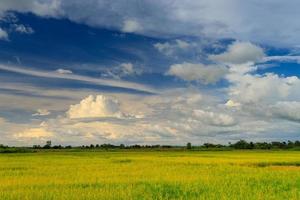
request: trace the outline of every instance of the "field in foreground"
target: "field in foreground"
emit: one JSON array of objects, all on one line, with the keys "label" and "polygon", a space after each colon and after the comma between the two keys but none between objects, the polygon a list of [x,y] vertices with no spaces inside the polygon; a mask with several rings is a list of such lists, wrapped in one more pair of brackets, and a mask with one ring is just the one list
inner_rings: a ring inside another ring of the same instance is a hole
[{"label": "field in foreground", "polygon": [[49,199],[57,200],[62,199],[138,199],[244,199],[300,199],[300,151],[244,151],[204,152],[176,151],[160,152],[120,151],[122,152],[44,152],[21,154],[0,154],[0,199],[20,199],[24,200]]}]

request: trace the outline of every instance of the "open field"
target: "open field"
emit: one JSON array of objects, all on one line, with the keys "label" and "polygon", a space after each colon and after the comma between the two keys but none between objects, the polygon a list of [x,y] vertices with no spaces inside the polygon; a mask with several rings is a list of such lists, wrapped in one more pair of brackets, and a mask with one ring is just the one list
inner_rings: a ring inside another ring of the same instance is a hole
[{"label": "open field", "polygon": [[0,154],[0,199],[20,199],[24,200],[43,199],[129,199],[242,199],[300,199],[300,151],[205,151],[198,152],[186,151],[147,152],[137,151],[100,152],[62,152],[46,152],[15,154]]}]

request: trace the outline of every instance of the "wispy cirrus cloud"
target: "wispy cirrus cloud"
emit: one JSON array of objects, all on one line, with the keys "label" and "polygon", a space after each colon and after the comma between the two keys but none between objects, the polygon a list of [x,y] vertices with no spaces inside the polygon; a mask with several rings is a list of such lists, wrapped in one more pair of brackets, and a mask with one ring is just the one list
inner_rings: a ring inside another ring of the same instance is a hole
[{"label": "wispy cirrus cloud", "polygon": [[65,79],[79,81],[91,83],[97,85],[102,85],[106,86],[123,88],[141,91],[143,92],[156,93],[157,91],[147,86],[141,84],[129,82],[127,81],[117,80],[113,80],[98,78],[94,78],[86,76],[79,75],[68,73],[60,73],[56,71],[43,71],[24,68],[13,66],[9,66],[1,64],[0,65],[0,70],[10,71],[11,72],[23,74],[32,76],[48,78]]},{"label": "wispy cirrus cloud", "polygon": [[264,62],[274,61],[285,62],[295,62],[300,63],[300,56],[294,55],[285,55],[281,56],[268,56],[263,59]]}]

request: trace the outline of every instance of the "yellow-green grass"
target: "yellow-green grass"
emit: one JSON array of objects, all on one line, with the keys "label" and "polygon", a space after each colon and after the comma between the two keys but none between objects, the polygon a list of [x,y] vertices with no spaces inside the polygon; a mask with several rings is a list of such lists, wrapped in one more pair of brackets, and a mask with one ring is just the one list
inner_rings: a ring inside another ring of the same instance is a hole
[{"label": "yellow-green grass", "polygon": [[253,199],[300,199],[300,151],[248,151],[200,152],[184,151],[152,152],[130,151],[122,151],[120,152],[44,152],[21,154],[0,154],[0,199],[32,200],[43,199],[51,199],[55,200],[64,199],[104,200],[111,199],[194,199],[240,199],[244,200]]}]

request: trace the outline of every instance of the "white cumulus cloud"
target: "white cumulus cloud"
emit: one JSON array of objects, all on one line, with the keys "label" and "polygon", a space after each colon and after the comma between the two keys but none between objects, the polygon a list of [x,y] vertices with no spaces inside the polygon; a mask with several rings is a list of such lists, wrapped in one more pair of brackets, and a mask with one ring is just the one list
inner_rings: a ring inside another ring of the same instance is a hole
[{"label": "white cumulus cloud", "polygon": [[198,64],[189,63],[185,62],[186,63],[171,65],[169,69],[166,74],[178,77],[186,81],[197,81],[201,82],[205,84],[209,84],[218,82],[227,72],[227,71],[226,67],[219,66],[213,65],[205,65],[200,63]]},{"label": "white cumulus cloud", "polygon": [[228,80],[233,84],[228,88],[229,96],[235,101],[243,103],[259,103],[257,104],[266,103],[273,103],[277,101],[288,100],[300,100],[300,80],[296,77],[280,77],[274,74],[258,75],[245,74],[240,76],[231,75],[228,76]]},{"label": "white cumulus cloud", "polygon": [[241,104],[238,102],[236,102],[230,99],[231,100],[228,100],[225,104],[226,106],[231,107],[239,107]]},{"label": "white cumulus cloud", "polygon": [[300,101],[280,101],[273,105],[271,106],[271,110],[272,114],[280,118],[286,119],[291,121],[300,122]]},{"label": "white cumulus cloud", "polygon": [[119,103],[117,99],[110,97],[108,97],[103,95],[99,95],[95,96],[91,95],[82,100],[79,104],[71,105],[68,111],[67,112],[68,117],[72,119],[77,118],[88,118],[109,117],[115,117],[119,118],[122,117],[122,113],[120,112]]},{"label": "white cumulus cloud", "polygon": [[194,110],[193,113],[195,117],[200,119],[204,122],[210,125],[221,126],[231,126],[236,124],[235,119],[229,115],[221,113],[215,113],[210,111],[206,111],[198,109],[199,110]]},{"label": "white cumulus cloud", "polygon": [[24,34],[33,34],[34,32],[34,31],[31,27],[23,25],[24,24],[16,24],[12,25],[12,26],[16,32]]},{"label": "white cumulus cloud", "polygon": [[129,75],[135,73],[135,71],[132,63],[123,63],[119,66],[121,66],[122,70],[125,75]]},{"label": "white cumulus cloud", "polygon": [[1,28],[0,29],[0,39],[3,40],[8,40],[8,33],[4,30]]},{"label": "white cumulus cloud", "polygon": [[183,40],[177,39],[173,42],[155,43],[153,46],[160,52],[167,56],[170,56],[174,54],[179,51],[185,51],[189,49],[191,48],[189,47],[194,47],[197,45]]},{"label": "white cumulus cloud", "polygon": [[122,31],[130,33],[133,32],[138,32],[142,30],[142,26],[135,20],[125,20],[122,28]]},{"label": "white cumulus cloud", "polygon": [[32,115],[33,116],[46,116],[51,114],[49,110],[45,109],[38,109],[37,112]]},{"label": "white cumulus cloud", "polygon": [[226,52],[216,55],[210,55],[209,57],[211,60],[223,63],[236,64],[241,64],[250,62],[254,62],[254,63],[263,59],[265,55],[263,49],[260,47],[249,42],[239,42],[237,41],[230,45],[229,46]]}]

